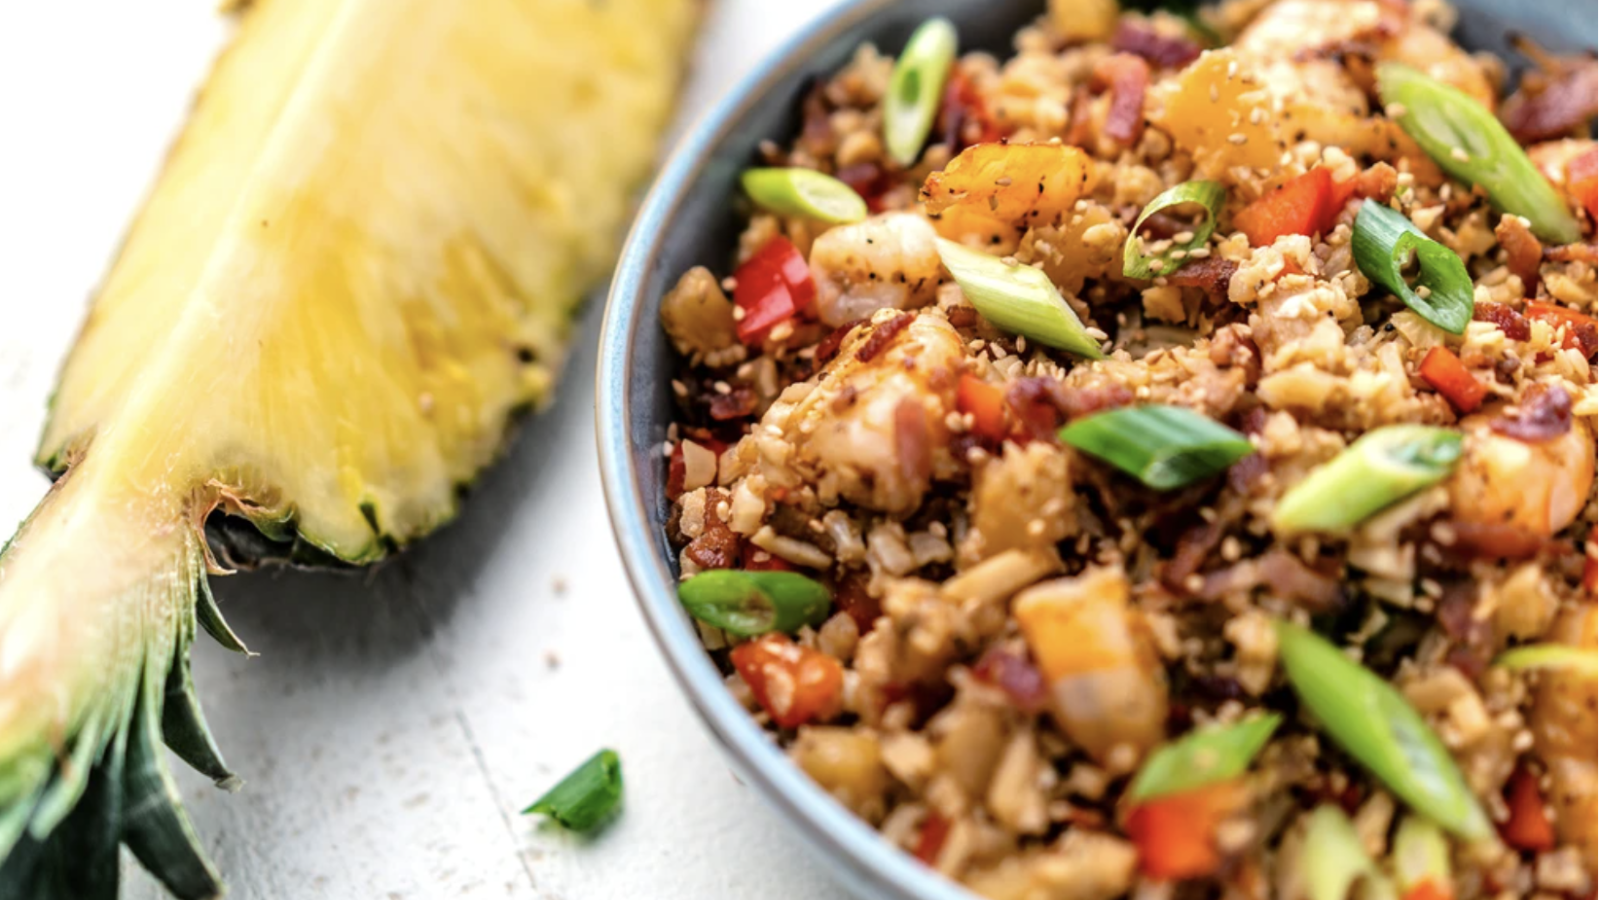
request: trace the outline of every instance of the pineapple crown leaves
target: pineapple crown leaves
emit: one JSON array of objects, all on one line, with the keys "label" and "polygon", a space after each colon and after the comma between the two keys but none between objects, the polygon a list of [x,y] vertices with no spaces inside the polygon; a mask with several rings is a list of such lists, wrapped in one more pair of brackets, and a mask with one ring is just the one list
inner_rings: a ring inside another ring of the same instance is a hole
[{"label": "pineapple crown leaves", "polygon": [[180,758],[227,790],[241,783],[227,768],[206,726],[191,676],[189,653],[199,625],[230,649],[245,650],[221,617],[206,581],[201,537],[185,531],[182,549],[170,565],[132,588],[119,608],[148,611],[140,622],[138,613],[124,614],[144,644],[125,648],[108,667],[119,670],[101,683],[113,686],[98,693],[69,721],[61,748],[35,743],[0,764],[0,897],[27,897],[36,900],[116,900],[119,881],[118,848],[121,843],[179,900],[204,900],[222,895],[223,887],[184,812],[161,745],[164,741]]}]

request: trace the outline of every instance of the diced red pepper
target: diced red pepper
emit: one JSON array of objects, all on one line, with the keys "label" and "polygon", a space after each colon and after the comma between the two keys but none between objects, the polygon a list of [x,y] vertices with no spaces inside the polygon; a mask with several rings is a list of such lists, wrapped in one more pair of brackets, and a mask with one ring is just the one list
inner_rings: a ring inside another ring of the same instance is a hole
[{"label": "diced red pepper", "polygon": [[797,567],[782,558],[760,548],[746,539],[741,544],[740,554],[741,568],[747,571],[798,571]]},{"label": "diced red pepper", "polygon": [[1416,884],[1406,891],[1402,900],[1450,900],[1454,897],[1453,890],[1447,885],[1441,886],[1436,879],[1427,879]]},{"label": "diced red pepper", "polygon": [[684,492],[686,476],[686,464],[682,441],[674,444],[669,460],[666,490],[669,499],[675,499]]},{"label": "diced red pepper", "polygon": [[839,712],[842,701],[843,669],[837,660],[819,651],[801,646],[783,634],[770,634],[738,646],[729,653],[732,663],[761,706],[779,727],[793,728],[812,721],[831,718]]},{"label": "diced red pepper", "polygon": [[1537,776],[1524,766],[1518,769],[1511,777],[1505,797],[1508,809],[1508,817],[1500,827],[1501,837],[1510,845],[1520,850],[1540,852],[1552,849],[1557,844],[1554,828],[1545,810],[1543,798],[1540,793]]},{"label": "diced red pepper", "polygon": [[776,325],[792,319],[810,306],[815,296],[815,287],[806,259],[790,241],[781,236],[775,236],[735,271],[735,303],[742,312],[736,327],[738,338],[746,344],[759,344]]},{"label": "diced red pepper", "polygon": [[992,384],[970,374],[963,374],[959,379],[957,395],[957,409],[964,415],[969,414],[973,417],[972,432],[981,438],[994,443],[1000,442],[1006,435],[1005,404],[1005,391],[1001,386]]},{"label": "diced red pepper", "polygon": [[923,824],[915,851],[915,857],[928,866],[934,866],[945,843],[951,827],[951,821],[935,812],[930,812]]},{"label": "diced red pepper", "polygon": [[1176,880],[1209,876],[1219,871],[1222,861],[1216,842],[1216,831],[1221,822],[1239,809],[1247,795],[1239,781],[1227,781],[1150,800],[1135,806],[1126,817],[1125,829],[1138,851],[1141,871],[1148,877],[1160,880]]},{"label": "diced red pepper", "polygon": [[1234,226],[1245,234],[1253,246],[1268,246],[1281,236],[1295,234],[1310,236],[1328,230],[1341,208],[1335,204],[1335,193],[1331,175],[1326,168],[1317,167],[1254,201],[1234,215]]},{"label": "diced red pepper", "polygon": [[1487,389],[1462,362],[1457,355],[1444,346],[1435,346],[1425,356],[1419,367],[1418,374],[1441,395],[1445,397],[1458,412],[1465,414],[1476,410],[1482,403],[1487,393]]},{"label": "diced red pepper", "polygon": [[1600,325],[1595,318],[1553,303],[1543,302],[1530,302],[1525,308],[1525,315],[1528,319],[1544,321],[1556,328],[1567,327],[1563,341],[1563,348],[1580,350],[1587,358],[1594,358],[1600,343],[1600,335],[1596,328]]},{"label": "diced red pepper", "polygon": [[1571,197],[1583,205],[1593,218],[1600,219],[1600,212],[1597,212],[1597,193],[1600,193],[1600,174],[1597,174],[1597,147],[1591,146],[1587,151],[1572,158],[1567,164],[1567,189]]},{"label": "diced red pepper", "polygon": [[835,607],[850,616],[856,623],[859,633],[864,635],[872,630],[881,614],[881,603],[868,592],[868,579],[858,571],[852,571],[839,579],[835,587],[834,596]]}]

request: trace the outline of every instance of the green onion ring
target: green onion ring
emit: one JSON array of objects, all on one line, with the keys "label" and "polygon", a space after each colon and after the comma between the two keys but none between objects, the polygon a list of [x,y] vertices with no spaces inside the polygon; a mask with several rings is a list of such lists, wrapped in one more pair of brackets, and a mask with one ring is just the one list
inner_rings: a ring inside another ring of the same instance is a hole
[{"label": "green onion ring", "polygon": [[820,624],[830,612],[832,601],[830,590],[815,580],[794,572],[718,569],[703,571],[678,585],[679,599],[691,616],[700,621],[741,637],[751,637],[773,632],[792,633],[803,626]]},{"label": "green onion ring", "polygon": [[[1160,194],[1146,205],[1131,229],[1124,250],[1124,275],[1129,278],[1145,280],[1170,274],[1182,266],[1190,252],[1204,246],[1215,229],[1218,216],[1225,198],[1225,189],[1219,182],[1195,180],[1177,185]],[[1169,208],[1186,204],[1197,204],[1205,210],[1205,218],[1194,229],[1192,239],[1181,244],[1176,244],[1159,255],[1143,253],[1143,239],[1139,235],[1140,228],[1151,215]]]},{"label": "green onion ring", "polygon": [[942,262],[969,301],[985,319],[998,328],[1050,347],[1063,350],[1091,359],[1105,358],[1098,342],[1088,334],[1082,322],[1046,274],[1033,266],[1009,264],[996,257],[943,238],[936,238],[936,246]]},{"label": "green onion ring", "polygon": [[526,809],[522,813],[547,815],[567,829],[580,832],[589,831],[609,818],[618,807],[622,798],[623,786],[620,758],[614,750],[602,749],[580,765]]},{"label": "green onion ring", "polygon": [[1281,715],[1270,713],[1228,724],[1194,730],[1175,741],[1161,747],[1151,754],[1134,779],[1128,791],[1129,800],[1136,802],[1186,791],[1229,780],[1244,773],[1281,723]]},{"label": "green onion ring", "polygon": [[1446,747],[1408,701],[1384,679],[1349,658],[1338,647],[1311,631],[1279,620],[1276,624],[1281,665],[1297,696],[1331,738],[1419,814],[1468,842],[1488,837],[1493,833],[1489,820]]},{"label": "green onion ring", "polygon": [[868,217],[867,203],[857,192],[842,181],[816,170],[799,167],[783,168],[755,168],[745,171],[741,177],[741,186],[756,204],[780,215],[809,217],[829,224],[847,224],[857,222]]},{"label": "green onion ring", "polygon": [[1280,497],[1273,515],[1273,527],[1281,534],[1308,532],[1338,532],[1353,527],[1383,509],[1443,480],[1453,471],[1461,455],[1462,434],[1450,429],[1417,425],[1389,425],[1369,431],[1333,459],[1314,470]]},{"label": "green onion ring", "polygon": [[[1355,222],[1352,251],[1359,268],[1371,280],[1387,289],[1427,321],[1452,334],[1462,334],[1472,319],[1475,306],[1472,279],[1461,259],[1451,250],[1429,238],[1405,216],[1385,205],[1367,199],[1362,203]],[[1414,252],[1420,269],[1415,290],[1406,282],[1402,268]]]},{"label": "green onion ring", "polygon": [[1366,890],[1360,895],[1366,900],[1393,900],[1395,893],[1392,885],[1377,865],[1367,854],[1354,826],[1342,810],[1332,804],[1322,804],[1308,815],[1300,859],[1301,869],[1300,873],[1308,900],[1348,900],[1357,881],[1366,881]]},{"label": "green onion ring", "polygon": [[1060,430],[1059,437],[1065,443],[1105,461],[1156,490],[1171,490],[1218,473],[1255,450],[1249,440],[1242,434],[1183,406],[1146,405],[1111,410],[1080,418]]},{"label": "green onion ring", "polygon": [[957,52],[958,38],[955,26],[947,19],[940,17],[927,20],[912,34],[892,70],[883,106],[885,147],[891,159],[903,167],[911,167],[919,158],[942,101],[944,87]]},{"label": "green onion ring", "polygon": [[1483,187],[1496,210],[1528,218],[1533,232],[1544,240],[1560,244],[1577,242],[1582,231],[1566,202],[1538,170],[1521,147],[1490,111],[1469,95],[1400,63],[1386,63],[1377,68],[1378,91],[1386,108],[1393,111],[1400,126],[1444,171],[1463,182]]}]

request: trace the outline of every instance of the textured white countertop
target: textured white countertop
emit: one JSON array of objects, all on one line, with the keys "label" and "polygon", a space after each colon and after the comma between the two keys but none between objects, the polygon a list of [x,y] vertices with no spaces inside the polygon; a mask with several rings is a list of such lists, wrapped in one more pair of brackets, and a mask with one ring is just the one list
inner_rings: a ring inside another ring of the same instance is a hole
[{"label": "textured white countertop", "polygon": [[[481,481],[459,522],[369,577],[257,572],[213,581],[227,618],[259,657],[234,657],[201,638],[194,667],[213,730],[245,789],[227,796],[173,760],[193,821],[237,897],[276,900],[442,898],[838,899],[841,895],[783,826],[733,776],[669,676],[638,616],[611,539],[594,462],[592,400],[599,303],[590,308],[555,409],[528,424],[508,455]],[[208,0],[56,0],[0,5],[0,519],[7,534],[44,492],[47,480],[28,465],[56,372],[94,289],[227,30]],[[710,12],[681,119],[702,111],[783,37],[829,4],[830,0],[724,0]],[[602,745],[621,751],[627,782],[625,815],[596,840],[581,841],[517,815],[543,788]],[[127,898],[163,896],[131,863]]]}]

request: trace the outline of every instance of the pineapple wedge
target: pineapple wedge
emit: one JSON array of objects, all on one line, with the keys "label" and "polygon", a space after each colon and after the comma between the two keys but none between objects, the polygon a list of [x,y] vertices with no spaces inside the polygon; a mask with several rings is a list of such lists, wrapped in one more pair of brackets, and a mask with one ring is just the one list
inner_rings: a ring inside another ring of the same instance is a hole
[{"label": "pineapple wedge", "polygon": [[258,0],[250,6],[102,287],[61,376],[37,459],[60,478],[0,557],[0,897],[115,898],[119,842],[180,898],[216,897],[223,889],[181,810],[161,743],[226,787],[236,783],[207,732],[189,676],[187,650],[199,626],[241,651],[211,600],[205,574],[223,572],[207,544],[204,525],[215,510],[239,517],[298,558],[370,563],[452,518],[461,488],[498,453],[512,417],[547,400],[561,364],[575,304],[609,268],[634,189],[650,169],[698,16],[699,0]]}]

